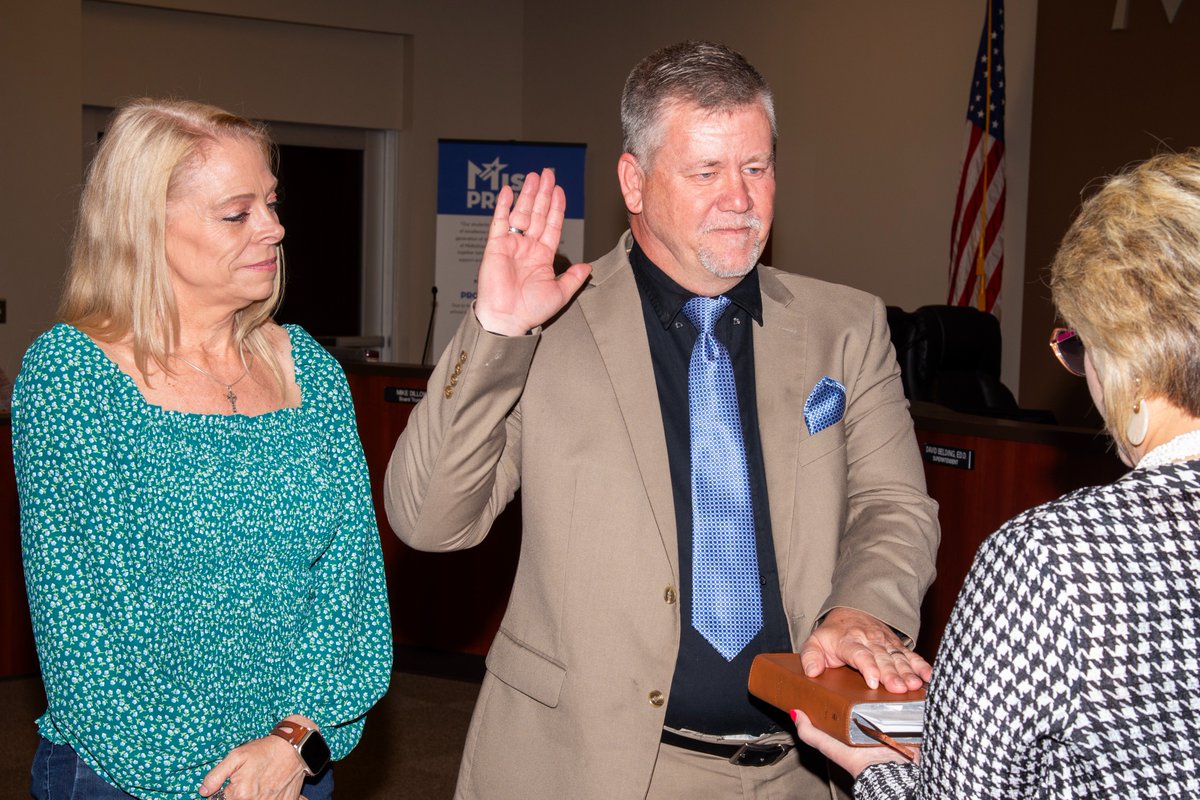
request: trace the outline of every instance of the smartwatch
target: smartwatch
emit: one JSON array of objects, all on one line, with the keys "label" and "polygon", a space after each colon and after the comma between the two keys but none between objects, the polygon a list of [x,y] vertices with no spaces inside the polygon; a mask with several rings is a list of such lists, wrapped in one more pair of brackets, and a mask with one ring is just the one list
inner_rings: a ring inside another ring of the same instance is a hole
[{"label": "smartwatch", "polygon": [[303,765],[306,775],[310,777],[317,775],[329,764],[331,754],[327,744],[319,730],[315,728],[310,729],[299,723],[284,719],[276,725],[270,733],[284,739],[295,749]]}]

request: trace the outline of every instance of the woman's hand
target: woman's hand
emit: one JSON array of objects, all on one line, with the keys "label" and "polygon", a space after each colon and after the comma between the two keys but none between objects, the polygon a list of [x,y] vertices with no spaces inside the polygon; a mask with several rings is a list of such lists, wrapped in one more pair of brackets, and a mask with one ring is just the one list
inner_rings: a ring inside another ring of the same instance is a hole
[{"label": "woman's hand", "polygon": [[212,797],[229,780],[223,791],[223,800],[296,800],[301,797],[300,793],[305,775],[302,764],[295,749],[280,736],[270,735],[248,742],[233,749],[206,775],[199,790],[202,797]]},{"label": "woman's hand", "polygon": [[499,193],[484,255],[479,269],[475,310],[476,318],[486,331],[504,335],[523,335],[550,319],[564,307],[579,289],[590,272],[590,264],[575,264],[560,276],[555,276],[553,263],[561,235],[566,202],[562,188],[555,186],[553,171],[546,169],[540,174],[529,172],[514,206],[512,189],[506,185]]},{"label": "woman's hand", "polygon": [[904,756],[888,747],[851,747],[813,726],[805,714],[798,710],[793,710],[792,716],[796,724],[798,737],[807,744],[815,748],[833,762],[840,766],[856,779],[861,771],[869,766],[880,763],[909,761]]}]

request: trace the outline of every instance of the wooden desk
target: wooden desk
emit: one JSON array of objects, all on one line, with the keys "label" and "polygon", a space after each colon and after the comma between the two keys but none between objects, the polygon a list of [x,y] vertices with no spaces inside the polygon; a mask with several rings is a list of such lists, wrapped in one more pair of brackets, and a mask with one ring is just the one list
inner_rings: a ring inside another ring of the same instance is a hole
[{"label": "wooden desk", "polygon": [[12,453],[11,422],[7,412],[0,412],[0,677],[32,674],[39,671],[34,647],[23,574],[19,530],[19,510]]},{"label": "wooden desk", "polygon": [[[926,459],[925,471],[931,495],[940,503],[942,541],[938,556],[938,577],[925,599],[919,651],[931,658],[975,552],[985,537],[1013,515],[1078,487],[1109,482],[1125,471],[1102,436],[1095,432],[958,415],[935,406],[918,405],[913,410],[918,442],[949,453],[939,461],[953,461],[954,450],[971,454],[971,470]],[[456,553],[420,553],[398,542],[384,516],[381,488],[388,458],[414,404],[424,391],[428,368],[363,364],[346,366],[370,474],[387,571],[395,640],[398,650],[425,648],[441,652],[484,655],[504,613],[520,550],[520,513],[516,501],[498,518],[491,534],[480,546]],[[7,416],[0,416],[0,677],[37,671],[20,563],[17,498],[11,457],[11,430]]]},{"label": "wooden desk", "polygon": [[429,369],[388,365],[346,364],[346,368],[372,484],[372,490],[387,572],[395,643],[398,659],[406,646],[478,655],[486,654],[506,608],[520,549],[520,510],[516,499],[497,519],[489,536],[477,547],[450,553],[424,553],[408,547],[397,539],[387,522],[381,490],[389,457],[415,403],[423,395]]},{"label": "wooden desk", "polygon": [[[423,393],[429,369],[391,366],[362,365],[350,365],[347,370],[369,471],[387,573],[397,657],[413,658],[412,647],[479,656],[486,654],[504,611],[515,571],[520,544],[520,507],[515,503],[499,517],[485,543],[463,552],[443,554],[420,553],[402,544],[392,533],[384,512],[381,490],[388,459],[414,403]],[[0,415],[0,677],[34,674],[38,669],[24,584],[20,547],[19,512],[12,457],[11,424],[7,413]]]},{"label": "wooden desk", "polygon": [[[916,404],[913,413],[918,445],[970,453],[971,469],[949,466],[950,457],[926,458],[924,466],[930,493],[938,502],[942,534],[937,563],[938,576],[923,604],[919,652],[932,660],[962,582],[982,541],[1005,521],[1024,510],[1079,487],[1110,482],[1125,471],[1100,432],[962,415],[930,404]],[[347,366],[370,471],[389,570],[397,645],[408,644],[473,653],[484,653],[503,615],[519,552],[520,520],[516,501],[504,513],[484,543],[471,551],[449,554],[429,554],[414,552],[394,539],[383,513],[380,486],[391,450],[412,406],[388,401],[384,395],[391,389],[415,393],[424,387],[425,370],[377,365]],[[406,610],[423,609],[420,622],[406,618]]]},{"label": "wooden desk", "polygon": [[[938,501],[942,536],[937,559],[937,577],[926,596],[922,611],[922,629],[917,649],[929,660],[933,657],[961,585],[983,540],[1007,520],[1026,509],[1046,502],[1078,487],[1109,483],[1127,470],[1112,450],[1106,436],[1096,431],[983,418],[959,414],[931,404],[914,404],[913,413],[918,445],[923,449],[925,473],[930,495]],[[971,459],[971,469],[952,465],[960,454]]]}]

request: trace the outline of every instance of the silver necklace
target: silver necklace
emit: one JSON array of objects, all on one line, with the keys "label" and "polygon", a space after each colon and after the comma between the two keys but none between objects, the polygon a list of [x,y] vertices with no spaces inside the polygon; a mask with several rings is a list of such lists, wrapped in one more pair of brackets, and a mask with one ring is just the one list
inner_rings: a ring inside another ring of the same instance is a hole
[{"label": "silver necklace", "polygon": [[238,414],[236,405],[238,398],[232,387],[245,378],[248,373],[248,367],[244,353],[244,344],[239,344],[239,358],[243,366],[243,373],[232,382],[227,383],[221,380],[211,373],[181,355],[175,354],[176,358],[219,385],[225,388],[225,396],[231,407],[231,414]]},{"label": "silver necklace", "polygon": [[1151,450],[1140,459],[1137,468],[1145,468],[1159,466],[1170,463],[1177,463],[1200,458],[1200,429],[1181,434]]}]

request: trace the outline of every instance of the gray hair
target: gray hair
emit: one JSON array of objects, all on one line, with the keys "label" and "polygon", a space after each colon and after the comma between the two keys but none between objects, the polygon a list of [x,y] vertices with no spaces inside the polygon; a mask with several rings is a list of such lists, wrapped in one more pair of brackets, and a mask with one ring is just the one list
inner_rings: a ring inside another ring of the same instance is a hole
[{"label": "gray hair", "polygon": [[729,112],[754,103],[761,103],[770,123],[773,149],[777,135],[773,96],[764,78],[742,55],[723,45],[705,41],[685,41],[662,49],[646,57],[632,71],[626,80],[621,101],[621,113],[624,151],[631,154],[641,162],[648,163],[661,143],[663,110],[669,105],[684,102],[715,112]]}]

